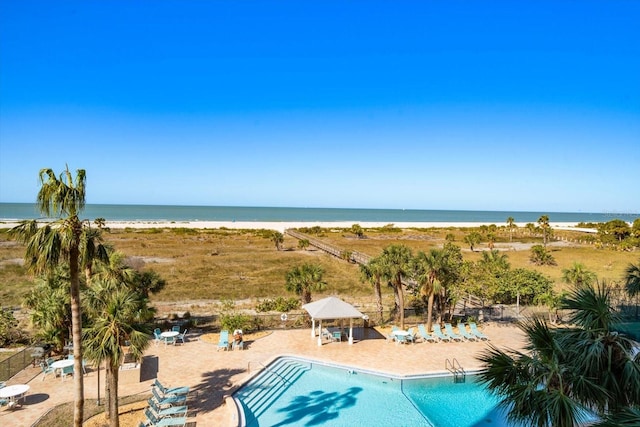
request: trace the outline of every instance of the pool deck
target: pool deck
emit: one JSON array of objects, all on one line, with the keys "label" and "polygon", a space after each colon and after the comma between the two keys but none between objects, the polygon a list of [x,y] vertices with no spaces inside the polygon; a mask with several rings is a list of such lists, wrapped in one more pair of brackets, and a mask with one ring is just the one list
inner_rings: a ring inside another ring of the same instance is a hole
[{"label": "pool deck", "polygon": [[[487,342],[397,344],[389,342],[373,329],[358,330],[363,339],[355,341],[353,345],[346,343],[328,343],[318,346],[309,329],[296,330],[277,330],[248,344],[244,351],[217,351],[217,345],[199,340],[197,335],[189,335],[186,344],[176,346],[152,345],[146,352],[142,370],[121,371],[119,396],[150,392],[150,386],[156,377],[164,384],[170,386],[190,386],[188,426],[236,426],[235,408],[225,404],[225,397],[263,366],[280,355],[293,355],[321,361],[402,376],[439,372],[445,372],[445,360],[455,358],[467,372],[481,367],[475,357],[487,347]],[[30,426],[53,407],[65,402],[73,401],[73,379],[67,378],[64,382],[50,375],[43,380],[39,368],[29,367],[8,381],[7,385],[26,383],[31,386],[23,406],[10,410],[5,406],[0,411],[0,425],[13,426]],[[488,323],[481,330],[491,338],[490,343],[502,349],[522,349],[525,335],[512,324]],[[85,377],[85,399],[97,400],[97,371],[93,368]],[[104,397],[104,369],[100,376],[102,397]]]}]

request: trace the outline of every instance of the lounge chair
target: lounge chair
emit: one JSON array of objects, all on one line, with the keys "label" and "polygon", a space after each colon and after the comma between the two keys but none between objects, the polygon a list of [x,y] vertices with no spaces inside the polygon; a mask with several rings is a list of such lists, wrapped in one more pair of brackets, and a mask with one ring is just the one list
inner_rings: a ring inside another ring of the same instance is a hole
[{"label": "lounge chair", "polygon": [[225,351],[229,349],[229,331],[227,330],[221,330],[217,350],[224,349]]},{"label": "lounge chair", "polygon": [[330,331],[326,328],[323,328],[321,334],[322,338],[329,340],[332,340],[332,336]]},{"label": "lounge chair", "polygon": [[476,323],[472,322],[469,322],[470,332],[479,339],[482,340],[489,340],[488,336],[487,336],[480,331],[478,329]]},{"label": "lounge chair", "polygon": [[156,390],[156,388],[152,388],[151,390],[154,400],[158,407],[164,408],[169,406],[173,406],[177,405],[180,406],[185,404],[187,399],[187,395],[186,394],[166,396],[161,395],[159,391]]},{"label": "lounge chair", "polygon": [[440,328],[439,324],[434,324],[433,327],[433,333],[436,337],[442,341],[449,342],[451,341],[451,338],[443,333]]},{"label": "lounge chair", "polygon": [[337,342],[341,342],[342,340],[342,332],[338,330],[339,331],[333,331],[332,334],[332,341]]},{"label": "lounge chair", "polygon": [[477,341],[477,336],[473,335],[468,332],[464,323],[459,323],[458,325],[459,333],[461,336],[467,340],[472,341]]},{"label": "lounge chair", "polygon": [[418,327],[418,331],[420,336],[423,341],[434,342],[434,343],[438,341],[438,339],[427,332],[424,324],[419,324]]},{"label": "lounge chair", "polygon": [[151,386],[157,389],[162,393],[165,398],[172,395],[181,395],[189,393],[189,387],[187,386],[171,387],[167,387],[160,383],[160,381],[156,378]]},{"label": "lounge chair", "polygon": [[186,416],[178,417],[172,417],[168,416],[163,418],[159,418],[154,414],[150,408],[145,409],[145,415],[150,425],[156,427],[166,427],[183,426],[186,424],[187,418]]},{"label": "lounge chair", "polygon": [[454,332],[453,329],[452,325],[449,323],[445,323],[444,325],[446,334],[452,339],[455,341],[463,341],[463,337],[460,335]]},{"label": "lounge chair", "polygon": [[169,416],[173,417],[178,416],[186,416],[189,408],[185,405],[179,406],[175,406],[163,408],[157,405],[153,398],[149,398],[148,401],[149,406],[153,411],[157,418],[163,418]]}]

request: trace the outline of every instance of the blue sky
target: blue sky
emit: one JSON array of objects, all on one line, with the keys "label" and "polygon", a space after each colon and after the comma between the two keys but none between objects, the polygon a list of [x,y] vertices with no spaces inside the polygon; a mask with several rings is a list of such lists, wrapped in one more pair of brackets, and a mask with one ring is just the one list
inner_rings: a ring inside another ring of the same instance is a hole
[{"label": "blue sky", "polygon": [[90,1],[0,1],[0,202],[34,202],[39,187],[38,172],[41,168],[87,170],[87,203],[329,207],[613,212],[640,213],[640,13],[640,2],[631,0],[571,1]]}]

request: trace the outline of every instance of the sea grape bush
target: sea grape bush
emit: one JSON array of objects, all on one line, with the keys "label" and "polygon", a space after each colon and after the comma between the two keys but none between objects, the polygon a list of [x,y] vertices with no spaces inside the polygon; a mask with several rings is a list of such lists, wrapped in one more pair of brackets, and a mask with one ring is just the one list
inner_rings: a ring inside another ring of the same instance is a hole
[{"label": "sea grape bush", "polygon": [[298,309],[300,305],[300,299],[292,297],[287,298],[281,297],[277,297],[273,299],[268,299],[258,302],[256,306],[256,312],[269,312],[273,311],[284,312],[288,312],[292,310]]}]

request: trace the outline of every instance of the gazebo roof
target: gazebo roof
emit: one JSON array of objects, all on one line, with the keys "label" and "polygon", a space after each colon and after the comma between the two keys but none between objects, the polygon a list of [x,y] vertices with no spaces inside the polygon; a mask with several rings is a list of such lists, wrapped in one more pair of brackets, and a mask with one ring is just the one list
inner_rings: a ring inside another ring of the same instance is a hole
[{"label": "gazebo roof", "polygon": [[313,319],[330,319],[353,318],[362,318],[363,314],[356,309],[351,304],[347,303],[336,297],[329,297],[303,305],[303,307]]}]

